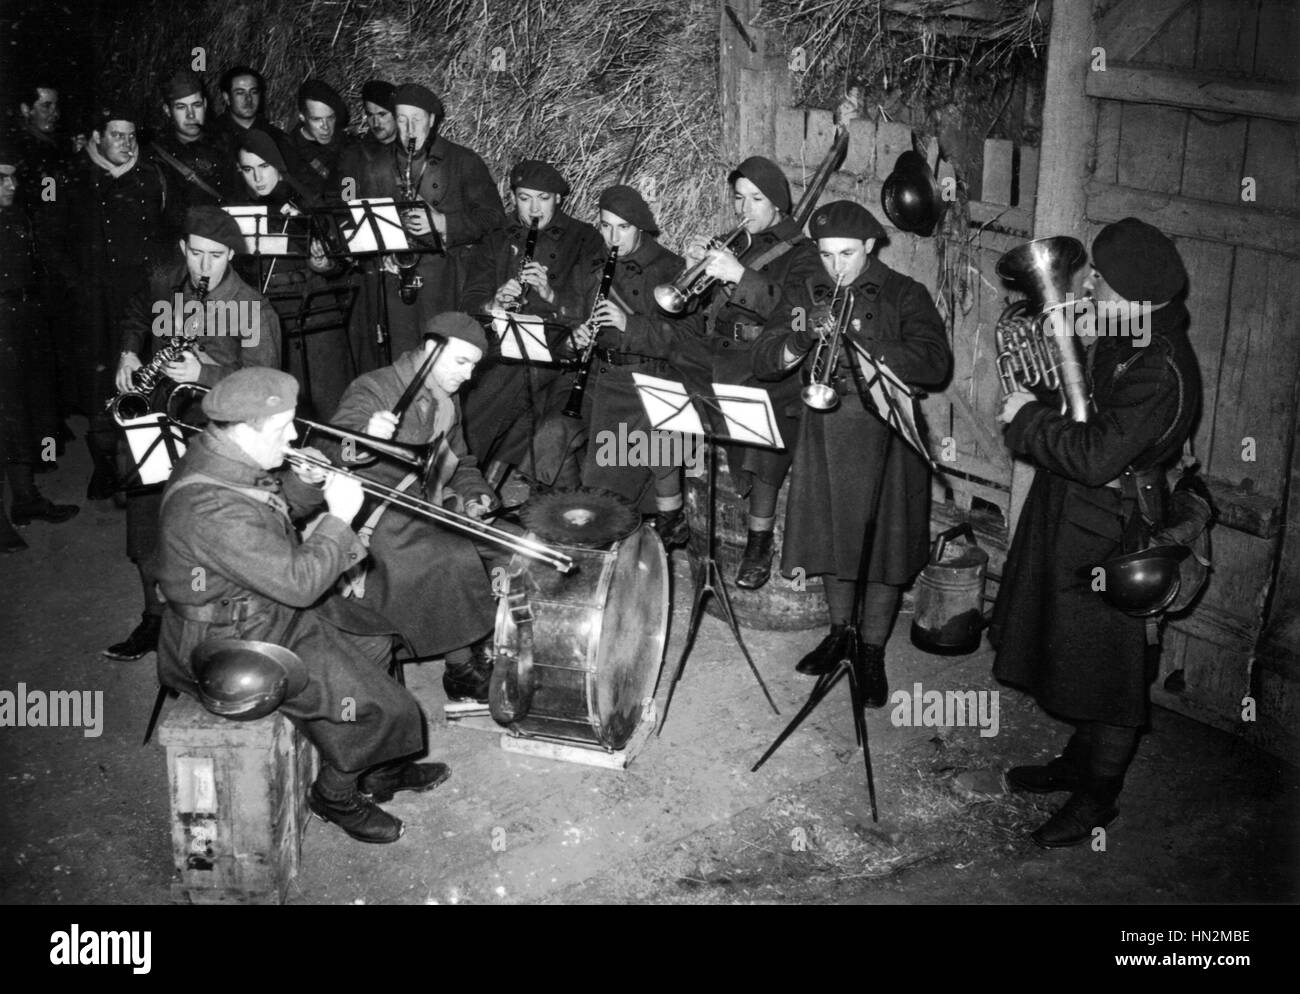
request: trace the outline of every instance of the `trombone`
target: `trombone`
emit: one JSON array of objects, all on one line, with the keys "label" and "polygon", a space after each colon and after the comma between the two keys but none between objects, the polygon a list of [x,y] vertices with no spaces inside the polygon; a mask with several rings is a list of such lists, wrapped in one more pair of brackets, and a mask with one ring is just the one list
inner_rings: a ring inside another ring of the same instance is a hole
[{"label": "trombone", "polygon": [[[350,470],[339,467],[295,449],[286,448],[284,452],[287,461],[292,465],[315,468],[356,480],[365,493],[472,537],[481,538],[517,553],[541,561],[567,575],[576,568],[570,557],[540,542],[513,534],[465,515],[454,512],[400,490],[370,480]],[[422,478],[427,478],[438,451],[432,443],[405,445],[295,416],[295,422],[313,430],[345,440],[351,440],[379,454],[418,469]],[[197,382],[177,385],[197,395],[205,394],[211,389]],[[183,427],[193,429],[197,427],[171,415],[169,409],[168,418]]]},{"label": "trombone", "polygon": [[839,397],[833,383],[844,339],[853,316],[854,298],[853,290],[845,289],[843,298],[839,296],[842,285],[838,279],[828,310],[828,317],[822,329],[809,366],[809,381],[801,392],[801,398],[808,407],[821,411],[833,410],[839,403]]}]

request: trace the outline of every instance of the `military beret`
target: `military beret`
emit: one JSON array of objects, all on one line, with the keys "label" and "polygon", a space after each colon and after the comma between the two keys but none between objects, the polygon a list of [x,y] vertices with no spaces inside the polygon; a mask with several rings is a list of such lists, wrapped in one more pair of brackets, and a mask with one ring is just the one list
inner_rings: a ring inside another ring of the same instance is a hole
[{"label": "military beret", "polygon": [[188,208],[186,213],[184,231],[186,235],[197,235],[223,244],[237,254],[248,252],[245,239],[233,217],[215,205],[201,205]]},{"label": "military beret", "polygon": [[122,103],[114,102],[106,106],[101,107],[95,114],[93,120],[93,130],[103,132],[108,124],[113,121],[124,121],[134,123],[138,121],[136,111],[131,107]]},{"label": "military beret", "polygon": [[442,103],[432,91],[423,85],[412,83],[406,83],[396,87],[393,97],[394,105],[405,105],[417,107],[424,110],[436,119],[441,119],[444,115],[444,108]]},{"label": "military beret", "polygon": [[1115,291],[1128,300],[1163,304],[1177,296],[1187,282],[1187,275],[1180,254],[1172,241],[1155,227],[1134,217],[1128,217],[1104,227],[1094,241],[1092,249],[1092,265]]},{"label": "military beret", "polygon": [[487,338],[483,328],[475,319],[463,312],[450,311],[440,313],[424,320],[422,331],[424,335],[432,335],[444,338],[458,338],[475,346],[486,355],[488,348]]},{"label": "military beret", "polygon": [[851,201],[841,200],[820,206],[814,213],[808,226],[812,239],[829,238],[849,238],[865,240],[883,238],[887,232],[879,222],[865,207]]},{"label": "military beret", "polygon": [[267,133],[256,127],[252,127],[243,131],[239,138],[238,148],[242,151],[247,151],[259,157],[272,166],[282,174],[286,174],[288,170],[283,153],[273,138]]},{"label": "military beret", "polygon": [[598,204],[599,210],[608,210],[623,220],[632,224],[650,235],[657,235],[659,230],[652,212],[638,191],[626,185],[617,185],[608,188],[601,193]]},{"label": "military beret", "polygon": [[390,83],[380,80],[369,80],[362,85],[361,96],[363,102],[373,103],[386,109],[391,113],[395,113],[395,104],[394,99],[395,87]]},{"label": "military beret", "polygon": [[548,163],[537,160],[522,160],[510,172],[510,186],[514,189],[522,188],[552,193],[563,196],[569,194],[570,187],[558,170]]},{"label": "military beret", "polygon": [[347,108],[342,98],[334,88],[324,81],[315,79],[308,79],[298,89],[297,100],[299,108],[305,110],[305,103],[309,100],[327,105],[334,111],[340,127],[346,127],[349,117]]},{"label": "military beret", "polygon": [[162,83],[161,90],[164,101],[169,102],[182,99],[196,93],[203,94],[203,85],[198,75],[189,70],[182,70],[175,73]]},{"label": "military beret", "polygon": [[738,165],[728,176],[728,182],[734,185],[737,179],[743,177],[751,182],[783,213],[788,214],[791,208],[791,196],[788,182],[782,170],[769,159],[759,156],[751,156]]},{"label": "military beret", "polygon": [[247,422],[293,410],[297,402],[298,384],[294,377],[282,371],[267,367],[247,367],[235,371],[217,383],[205,396],[201,405],[203,411],[211,420],[226,422]]}]

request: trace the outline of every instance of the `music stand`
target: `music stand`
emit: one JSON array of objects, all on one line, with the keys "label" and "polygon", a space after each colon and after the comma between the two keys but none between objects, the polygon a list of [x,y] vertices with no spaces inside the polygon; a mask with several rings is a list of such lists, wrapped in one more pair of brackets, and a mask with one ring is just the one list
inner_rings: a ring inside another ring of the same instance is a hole
[{"label": "music stand", "polygon": [[140,492],[165,484],[174,464],[185,452],[185,442],[178,429],[163,413],[150,413],[138,418],[128,419],[118,426],[124,432],[132,468],[121,483],[121,490]]},{"label": "music stand", "polygon": [[[683,383],[633,373],[633,378],[652,430],[697,435],[704,439],[709,467],[706,476],[707,523],[705,553],[693,563],[694,596],[684,645],[672,678],[656,735],[662,733],[676,688],[695,639],[708,595],[714,594],[746,662],[775,715],[780,712],[745,645],[715,556],[716,453],[719,441],[741,442],[773,448],[784,448],[768,395],[762,389],[712,383],[712,394],[691,393]],[[700,410],[720,414],[726,430],[719,432],[705,427],[710,421],[700,416]]]},{"label": "music stand", "polygon": [[871,510],[864,533],[845,652],[832,670],[819,676],[805,704],[750,770],[756,772],[815,709],[844,676],[848,675],[856,742],[862,749],[873,822],[878,822],[878,809],[867,729],[863,713],[862,690],[853,663],[860,650],[859,624],[861,619],[862,588],[865,583],[879,515],[879,500],[887,463],[896,434],[922,455],[929,467],[934,468],[914,419],[911,390],[881,360],[877,360],[846,335],[845,339],[855,360],[850,366],[858,395],[867,409],[881,418],[889,428],[868,506]]}]

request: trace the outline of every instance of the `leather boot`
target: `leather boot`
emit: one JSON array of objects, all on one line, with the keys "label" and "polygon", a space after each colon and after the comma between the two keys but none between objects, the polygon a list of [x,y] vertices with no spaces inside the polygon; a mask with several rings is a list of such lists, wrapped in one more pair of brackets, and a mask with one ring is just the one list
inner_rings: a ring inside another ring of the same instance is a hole
[{"label": "leather boot", "polygon": [[884,707],[889,694],[885,663],[885,651],[883,646],[873,645],[860,641],[854,662],[855,673],[864,707],[874,709]]},{"label": "leather boot", "polygon": [[1083,785],[1084,771],[1065,755],[1054,758],[1044,765],[1036,766],[1019,766],[1009,769],[1006,774],[1006,781],[1013,790],[1037,794],[1044,794],[1061,791],[1076,791]]},{"label": "leather boot", "polygon": [[757,531],[750,529],[747,534],[747,540],[738,571],[736,583],[738,587],[745,589],[759,589],[767,583],[770,577],[774,542],[774,533],[770,531]]},{"label": "leather boot", "polygon": [[451,773],[449,766],[442,763],[417,763],[409,761],[401,761],[372,768],[361,776],[358,782],[358,791],[378,804],[390,801],[396,792],[405,791],[420,793],[431,790],[447,780]]},{"label": "leather boot", "polygon": [[1075,791],[1060,809],[1030,837],[1041,848],[1062,848],[1081,844],[1091,840],[1095,828],[1106,828],[1116,819],[1118,812],[1115,802],[1122,786],[1122,777],[1105,778],[1088,777],[1081,788]]},{"label": "leather boot", "polygon": [[137,660],[150,652],[156,651],[161,627],[162,615],[145,613],[140,623],[124,641],[114,644],[103,650],[102,655],[111,659],[127,661]]},{"label": "leather boot", "polygon": [[659,535],[667,551],[685,546],[691,537],[691,529],[683,507],[670,511],[659,512],[653,516],[654,528]]},{"label": "leather boot", "polygon": [[21,502],[14,502],[9,512],[14,525],[21,527],[28,525],[33,520],[42,520],[56,524],[68,521],[79,513],[80,508],[75,505],[65,505],[55,504],[47,498],[38,494],[35,498]]},{"label": "leather boot", "polygon": [[832,670],[842,657],[846,646],[849,629],[848,625],[832,625],[830,633],[810,652],[803,657],[796,666],[797,672],[809,675],[822,675]]},{"label": "leather boot", "polygon": [[319,784],[313,784],[309,791],[308,802],[311,811],[323,820],[337,825],[355,840],[368,843],[382,844],[395,842],[402,836],[404,829],[401,820],[379,808],[373,801],[355,790],[345,799],[333,799],[325,796],[319,789]]},{"label": "leather boot", "polygon": [[453,662],[449,657],[446,661],[443,681],[444,691],[449,701],[463,701],[470,700],[485,705],[488,701],[493,665],[487,654],[489,636],[471,647],[469,660],[464,662]]}]

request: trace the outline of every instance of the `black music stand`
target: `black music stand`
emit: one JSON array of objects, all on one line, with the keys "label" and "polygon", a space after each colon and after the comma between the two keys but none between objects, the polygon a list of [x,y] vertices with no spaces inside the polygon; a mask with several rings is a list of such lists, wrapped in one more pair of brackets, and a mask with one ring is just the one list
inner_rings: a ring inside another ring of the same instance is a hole
[{"label": "black music stand", "polygon": [[[144,478],[147,469],[153,473],[157,467],[149,467],[150,463],[165,457],[173,467],[183,453],[180,447],[184,441],[178,433],[179,429],[164,414],[158,413],[143,416],[118,426],[123,433],[127,443],[127,450],[132,468],[122,480],[120,490],[143,493],[166,484],[166,478],[146,482]],[[156,436],[146,441],[138,456],[135,447],[131,446],[132,432],[155,432]]]},{"label": "black music stand", "polygon": [[879,471],[876,475],[869,505],[871,514],[864,532],[846,650],[833,669],[819,677],[805,704],[750,770],[756,772],[815,709],[844,676],[848,675],[856,742],[862,748],[873,822],[878,822],[878,809],[867,729],[863,713],[862,689],[853,665],[860,648],[858,627],[861,619],[862,588],[865,583],[878,519],[878,505],[887,463],[896,433],[917,450],[933,470],[933,462],[929,457],[912,413],[912,391],[881,362],[875,359],[846,335],[846,341],[856,359],[851,368],[857,393],[865,407],[882,418],[890,429],[886,438]]},{"label": "black music stand", "polygon": [[[782,447],[770,401],[764,391],[715,383],[713,394],[692,393],[681,383],[633,374],[653,431],[673,431],[700,436],[706,441],[708,468],[706,476],[707,523],[705,553],[693,563],[694,596],[684,645],[672,678],[656,735],[662,733],[676,688],[695,639],[708,595],[714,594],[746,662],[775,714],[781,714],[741,637],[738,623],[715,556],[716,452],[719,441],[745,442],[775,448]],[[737,415],[737,408],[719,402],[720,397],[763,413],[765,431],[757,431]],[[700,411],[720,414],[728,432],[711,431],[707,426],[711,420],[700,416]],[[663,412],[662,420],[655,424],[655,409]],[[688,409],[694,417],[682,417]]]}]

